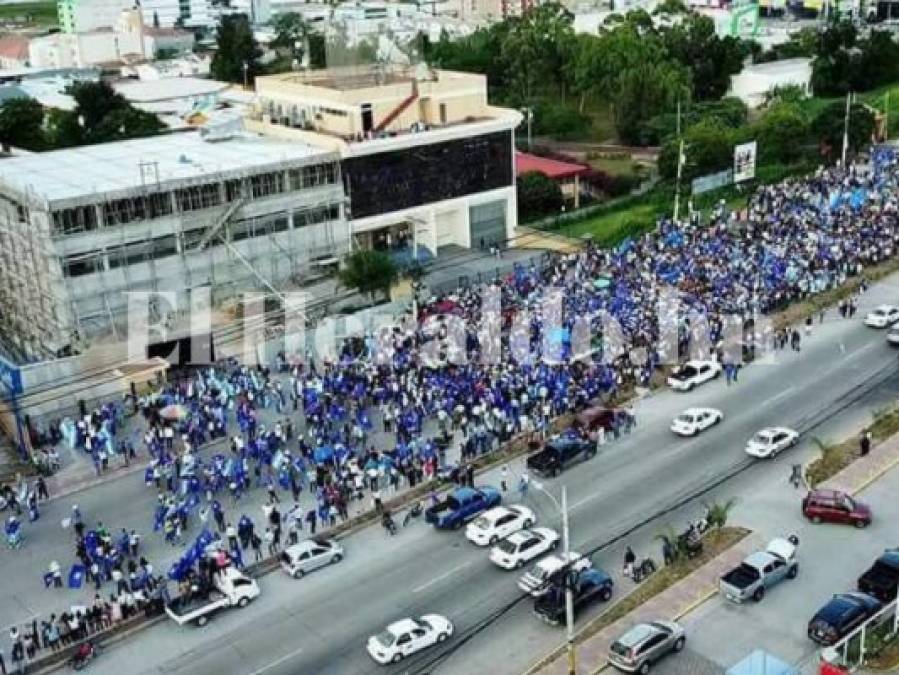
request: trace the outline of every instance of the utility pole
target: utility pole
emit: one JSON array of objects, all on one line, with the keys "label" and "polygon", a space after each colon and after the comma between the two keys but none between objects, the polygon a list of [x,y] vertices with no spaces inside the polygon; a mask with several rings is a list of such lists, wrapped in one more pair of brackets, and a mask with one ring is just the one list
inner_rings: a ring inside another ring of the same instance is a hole
[{"label": "utility pole", "polygon": [[676,185],[674,205],[674,212],[673,217],[675,222],[677,222],[679,213],[679,195],[683,164],[684,164],[684,142],[682,137],[679,142],[678,151]]},{"label": "utility pole", "polygon": [[883,132],[884,141],[888,140],[889,136],[889,119],[890,97],[890,92],[888,89],[885,95],[884,129],[884,134]]},{"label": "utility pole", "polygon": [[844,129],[842,150],[841,163],[844,169],[846,165],[849,139],[849,129],[852,92],[847,93],[845,114],[844,123]]},{"label": "utility pole", "polygon": [[[570,567],[565,579],[566,640],[568,667],[568,675],[576,675],[576,656],[574,640],[573,584],[573,580]],[[570,549],[569,524],[566,486],[563,485],[561,495],[561,510],[563,530],[563,546],[566,565],[570,565]]]}]

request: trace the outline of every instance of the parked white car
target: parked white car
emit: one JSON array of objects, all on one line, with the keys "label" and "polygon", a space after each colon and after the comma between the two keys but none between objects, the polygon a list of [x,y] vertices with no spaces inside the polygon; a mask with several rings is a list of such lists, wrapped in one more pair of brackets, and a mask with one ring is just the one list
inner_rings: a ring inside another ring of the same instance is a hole
[{"label": "parked white car", "polygon": [[340,562],[345,555],[343,547],[335,541],[323,539],[310,539],[285,548],[279,557],[281,568],[290,575],[298,579],[307,573],[328,565]]},{"label": "parked white car", "polygon": [[566,558],[565,553],[549,555],[534,564],[518,581],[518,587],[524,592],[535,597],[542,595],[547,591],[554,575],[558,573],[570,560],[572,569],[576,571],[582,571],[591,568],[591,562],[589,558],[571,550]]},{"label": "parked white car", "polygon": [[674,418],[670,428],[676,434],[683,436],[693,436],[710,427],[719,423],[723,420],[723,413],[719,410],[712,408],[690,408]]},{"label": "parked white car", "polygon": [[748,455],[759,458],[773,458],[782,451],[795,445],[799,437],[799,433],[792,429],[781,427],[772,427],[763,429],[756,433],[747,443],[745,450]]},{"label": "parked white car", "polygon": [[489,558],[493,563],[505,569],[514,569],[522,567],[528,562],[556,548],[560,540],[560,535],[555,531],[549,528],[532,528],[518,531],[501,541],[490,550]]},{"label": "parked white car", "polygon": [[426,614],[417,619],[408,618],[389,624],[381,634],[369,637],[367,649],[372,658],[380,664],[397,663],[404,658],[449,638],[453,633],[453,624],[443,616],[435,614]]},{"label": "parked white car", "polygon": [[536,517],[533,511],[527,507],[520,505],[500,506],[489,510],[467,525],[465,535],[468,540],[480,546],[495,545],[500,540],[519,530],[528,528],[534,525],[536,521]]},{"label": "parked white car", "polygon": [[670,388],[679,391],[689,391],[697,386],[720,376],[723,367],[719,362],[710,360],[691,360],[676,368],[667,379],[667,383]]},{"label": "parked white car", "polygon": [[899,307],[888,305],[881,305],[867,314],[864,320],[864,325],[875,328],[885,328],[899,321]]}]

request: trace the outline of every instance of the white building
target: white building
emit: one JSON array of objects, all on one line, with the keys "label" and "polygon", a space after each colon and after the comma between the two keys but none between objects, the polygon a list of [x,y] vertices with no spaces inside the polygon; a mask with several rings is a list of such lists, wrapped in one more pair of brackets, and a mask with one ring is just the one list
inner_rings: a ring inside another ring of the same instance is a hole
[{"label": "white building", "polygon": [[176,292],[179,307],[185,307],[190,289],[209,288],[215,305],[244,292],[303,278],[317,257],[345,255],[350,238],[344,216],[344,196],[337,153],[298,142],[285,142],[242,134],[204,138],[199,133],[180,133],[150,138],[74,148],[7,159],[0,162],[0,334],[27,358],[43,358],[70,344],[74,330],[83,336],[108,333],[125,319],[129,291],[154,290]]},{"label": "white building", "polygon": [[513,132],[522,120],[519,112],[489,105],[484,75],[429,69],[422,67],[354,67],[267,76],[255,79],[260,107],[247,123],[249,128],[282,139],[315,144],[338,151],[350,206],[348,218],[355,247],[392,249],[413,239],[436,255],[441,247],[452,245],[466,247],[512,239],[518,220],[514,169]]},{"label": "white building", "polygon": [[35,68],[79,68],[99,64],[120,61],[127,56],[145,59],[145,47],[141,14],[136,10],[121,11],[113,23],[105,27],[81,32],[70,33],[66,32],[54,33],[32,39],[29,46],[30,62]]},{"label": "white building", "polygon": [[91,31],[101,28],[106,28],[115,24],[122,11],[134,8],[135,4],[134,0],[57,0],[57,9],[60,28],[64,33],[82,33]]},{"label": "white building", "polygon": [[728,95],[739,98],[751,108],[758,107],[764,102],[765,96],[769,91],[777,87],[790,86],[798,86],[808,95],[812,95],[811,86],[811,60],[807,58],[795,58],[766,63],[749,65],[745,67],[741,72],[731,77],[731,87]]}]

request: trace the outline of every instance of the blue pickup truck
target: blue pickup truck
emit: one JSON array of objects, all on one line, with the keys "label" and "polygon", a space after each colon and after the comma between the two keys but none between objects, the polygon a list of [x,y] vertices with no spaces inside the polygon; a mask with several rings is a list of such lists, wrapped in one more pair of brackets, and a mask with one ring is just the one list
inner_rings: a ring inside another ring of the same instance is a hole
[{"label": "blue pickup truck", "polygon": [[426,510],[425,515],[426,521],[438,529],[457,529],[483,512],[500,504],[502,499],[499,490],[490,486],[481,486],[474,488],[463,487],[455,489],[448,494],[446,498]]}]

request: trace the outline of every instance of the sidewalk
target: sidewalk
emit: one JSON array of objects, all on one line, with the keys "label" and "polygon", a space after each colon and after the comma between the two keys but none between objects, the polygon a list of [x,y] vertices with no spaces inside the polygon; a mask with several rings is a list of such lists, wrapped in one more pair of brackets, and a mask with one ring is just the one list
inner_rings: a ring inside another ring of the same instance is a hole
[{"label": "sidewalk", "polygon": [[[606,656],[611,642],[636,623],[661,618],[679,619],[695,610],[717,593],[719,576],[738,564],[749,553],[763,546],[767,540],[763,533],[755,532],[724,553],[609,626],[578,644],[578,664],[580,672],[597,673],[608,667]],[[836,489],[855,494],[866,489],[899,463],[899,433],[872,448],[868,455],[857,459],[842,471],[822,484],[823,488]],[[545,675],[567,675],[567,660],[563,650],[549,665],[527,672]]]}]

